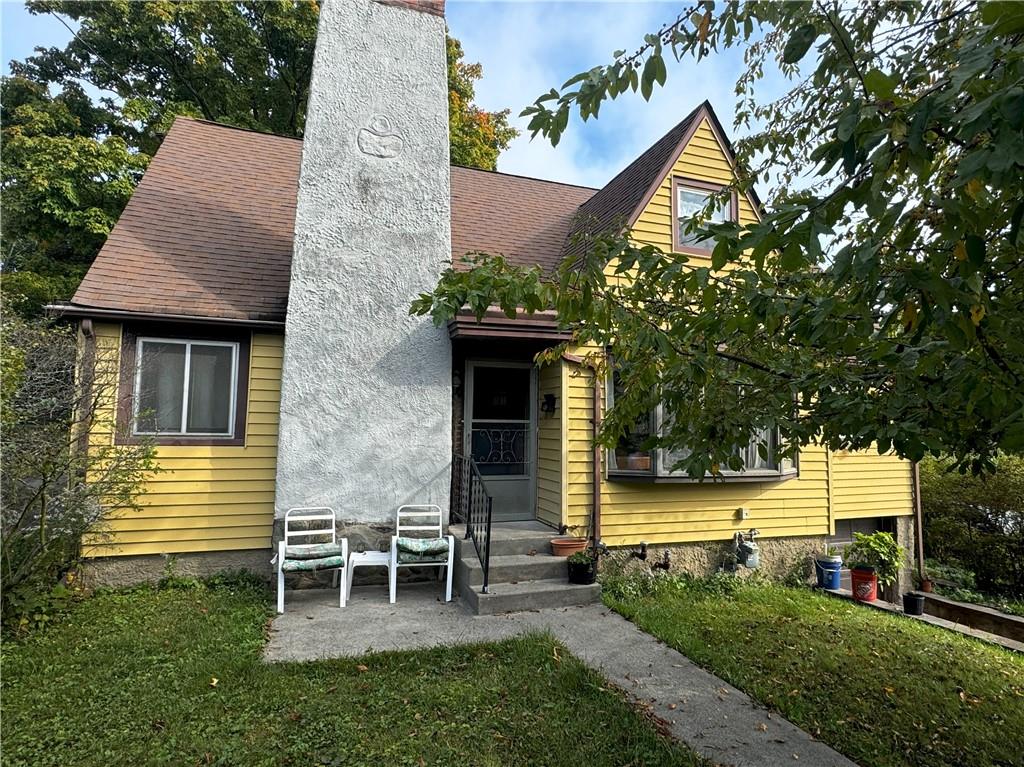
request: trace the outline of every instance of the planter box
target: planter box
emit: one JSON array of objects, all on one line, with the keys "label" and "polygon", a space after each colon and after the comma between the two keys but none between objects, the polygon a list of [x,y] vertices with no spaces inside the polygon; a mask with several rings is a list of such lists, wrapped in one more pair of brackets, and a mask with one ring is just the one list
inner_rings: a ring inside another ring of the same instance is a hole
[{"label": "planter box", "polygon": [[933,616],[968,626],[975,629],[999,635],[1020,642],[1024,642],[1024,618],[1007,614],[991,608],[957,601],[931,593],[917,592],[925,597],[924,612]]}]

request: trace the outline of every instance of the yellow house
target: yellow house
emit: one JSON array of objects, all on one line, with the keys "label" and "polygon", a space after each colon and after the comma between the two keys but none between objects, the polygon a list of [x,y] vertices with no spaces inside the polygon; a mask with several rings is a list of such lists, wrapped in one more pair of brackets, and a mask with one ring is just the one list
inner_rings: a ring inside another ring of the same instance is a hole
[{"label": "yellow house", "polygon": [[[405,86],[410,76],[434,87],[438,72],[395,73],[397,106],[386,117],[355,101],[337,117],[338,100],[313,89],[305,142],[179,117],[73,300],[59,310],[80,322],[83,350],[118,381],[107,417],[92,440],[154,440],[162,470],[147,482],[140,512],[119,512],[89,550],[98,577],[116,583],[158,575],[172,555],[179,570],[199,572],[241,566],[268,572],[276,521],[292,506],[334,507],[351,548],[382,548],[400,503],[438,503],[455,529],[467,519],[467,477],[475,476],[488,501],[490,535],[460,547],[459,583],[465,597],[490,578],[490,591],[517,597],[485,609],[525,607],[557,579],[549,557],[532,573],[521,569],[524,550],[560,533],[597,537],[622,562],[703,571],[737,567],[736,536],[755,529],[762,568],[780,575],[857,530],[889,529],[910,549],[914,503],[911,464],[891,456],[804,449],[794,464],[755,463],[742,473],[703,482],[683,481],[659,451],[640,451],[627,437],[612,451],[593,449],[593,427],[607,403],[587,366],[572,355],[538,368],[536,353],[570,337],[545,313],[508,319],[495,311],[479,322],[463,313],[441,330],[406,315],[411,300],[434,284],[445,265],[469,252],[503,253],[511,262],[552,268],[571,253],[571,232],[583,218],[608,225],[624,219],[638,242],[703,256],[681,233],[681,222],[733,177],[733,151],[710,104],[701,104],[600,190],[447,165],[446,120],[405,119],[400,99],[435,98]],[[382,25],[405,14],[431,45],[443,45],[443,21],[412,8],[393,6],[379,10]],[[747,222],[758,215],[758,200],[741,197],[721,213]],[[340,69],[322,29],[315,66]],[[435,106],[443,119],[443,83]],[[408,113],[432,114],[413,103]]]}]

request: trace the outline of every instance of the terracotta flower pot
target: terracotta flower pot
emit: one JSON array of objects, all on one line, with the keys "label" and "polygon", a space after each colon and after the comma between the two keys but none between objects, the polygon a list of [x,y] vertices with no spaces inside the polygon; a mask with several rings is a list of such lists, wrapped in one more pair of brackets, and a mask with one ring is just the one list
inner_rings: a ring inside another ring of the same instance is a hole
[{"label": "terracotta flower pot", "polygon": [[567,557],[586,548],[587,540],[583,538],[579,538],[570,536],[551,538],[551,545],[553,556]]}]

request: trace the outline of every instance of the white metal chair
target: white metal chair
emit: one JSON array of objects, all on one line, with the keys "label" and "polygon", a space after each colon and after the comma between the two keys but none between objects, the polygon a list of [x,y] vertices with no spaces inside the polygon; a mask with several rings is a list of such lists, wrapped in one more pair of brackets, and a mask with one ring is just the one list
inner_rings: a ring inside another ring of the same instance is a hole
[{"label": "white metal chair", "polygon": [[[340,586],[339,607],[346,607],[347,581],[348,542],[346,537],[338,539],[336,529],[336,512],[330,507],[300,507],[287,510],[284,519],[284,534],[272,563],[277,562],[277,613],[284,613],[284,582],[286,573],[308,573],[334,569],[334,586]],[[293,539],[316,539],[296,544]]]},{"label": "white metal chair", "polygon": [[443,513],[439,506],[431,504],[400,506],[396,514],[396,534],[392,536],[390,570],[390,603],[396,603],[397,571],[398,567],[447,567],[445,601],[451,601],[454,551],[455,543],[453,535],[443,535]]}]

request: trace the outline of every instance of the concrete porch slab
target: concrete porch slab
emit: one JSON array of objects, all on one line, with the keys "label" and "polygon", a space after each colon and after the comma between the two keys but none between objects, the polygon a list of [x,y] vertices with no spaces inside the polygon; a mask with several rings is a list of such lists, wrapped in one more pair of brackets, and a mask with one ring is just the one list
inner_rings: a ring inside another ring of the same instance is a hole
[{"label": "concrete porch slab", "polygon": [[579,658],[598,671],[665,722],[673,736],[718,765],[774,767],[799,763],[825,767],[856,767],[855,764],[783,718],[755,704],[747,695],[706,671],[602,605],[595,605],[473,617],[456,602],[442,603],[439,583],[399,587],[397,604],[389,605],[386,587],[355,588],[347,608],[338,608],[336,590],[310,590],[287,592],[284,614],[274,619],[265,653],[266,661],[298,661],[361,655],[373,651],[401,650],[498,640],[526,632],[549,632]]}]

